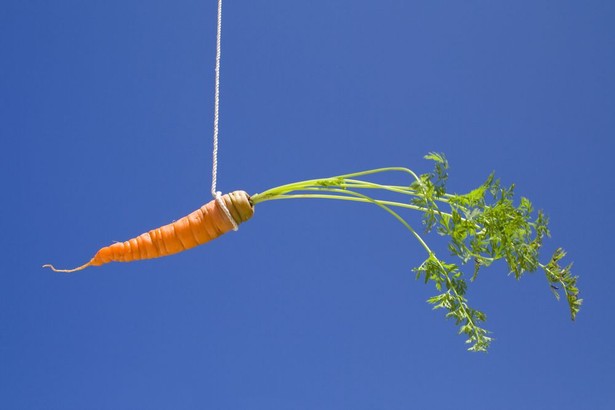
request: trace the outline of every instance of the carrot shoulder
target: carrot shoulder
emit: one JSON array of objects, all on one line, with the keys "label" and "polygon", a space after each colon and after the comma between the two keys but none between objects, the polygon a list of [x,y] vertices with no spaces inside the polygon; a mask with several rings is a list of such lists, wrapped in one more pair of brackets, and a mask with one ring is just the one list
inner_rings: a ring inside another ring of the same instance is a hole
[{"label": "carrot shoulder", "polygon": [[[144,259],[148,259],[166,256],[192,248],[212,240],[233,229],[233,225],[215,199],[200,208],[178,220],[140,235],[124,242],[118,242],[100,249],[90,261],[83,265],[73,269],[57,269],[52,265],[48,264],[43,266],[58,272],[75,272],[90,266],[99,266],[111,262],[127,262]],[[254,212],[253,205],[247,193],[243,191],[235,191],[221,196],[221,197],[237,225],[250,219]]]}]

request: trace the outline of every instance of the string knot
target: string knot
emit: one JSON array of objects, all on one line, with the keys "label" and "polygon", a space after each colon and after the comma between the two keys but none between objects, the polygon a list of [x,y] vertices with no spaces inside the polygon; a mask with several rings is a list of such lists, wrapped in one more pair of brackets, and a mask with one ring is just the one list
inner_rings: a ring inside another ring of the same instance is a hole
[{"label": "string knot", "polygon": [[214,196],[217,203],[223,211],[231,223],[233,227],[233,231],[238,231],[238,225],[232,216],[224,201],[222,197],[222,193],[220,191],[216,191]]}]

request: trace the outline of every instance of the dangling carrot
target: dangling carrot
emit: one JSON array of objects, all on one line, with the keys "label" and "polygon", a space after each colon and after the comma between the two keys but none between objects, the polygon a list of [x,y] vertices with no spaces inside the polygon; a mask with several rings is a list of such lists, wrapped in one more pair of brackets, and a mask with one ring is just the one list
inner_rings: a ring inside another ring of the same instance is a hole
[{"label": "dangling carrot", "polygon": [[[419,175],[407,168],[399,167],[381,168],[326,178],[301,181],[283,185],[249,196],[245,191],[236,191],[220,197],[237,225],[251,218],[257,204],[274,200],[291,199],[327,199],[376,205],[399,221],[427,252],[427,258],[414,271],[427,282],[433,281],[439,293],[428,300],[435,308],[449,310],[445,317],[453,317],[471,345],[470,350],[485,351],[491,342],[487,329],[480,327],[486,317],[484,313],[469,306],[466,296],[467,283],[462,268],[468,261],[475,261],[470,284],[477,278],[478,271],[503,258],[517,278],[528,272],[543,268],[551,288],[559,299],[558,289],[564,294],[569,306],[571,318],[575,318],[581,306],[576,276],[571,274],[571,265],[562,267],[559,262],[566,254],[559,248],[548,263],[540,263],[538,253],[544,238],[548,235],[547,220],[541,212],[533,220],[531,203],[523,197],[517,207],[513,203],[513,192],[511,188],[503,188],[492,174],[485,183],[467,194],[462,195],[447,193],[445,187],[448,163],[443,155],[431,153],[425,157],[436,162],[433,173]],[[186,250],[216,238],[235,227],[223,209],[214,199],[199,209],[171,224],[152,230],[126,242],[112,244],[99,250],[89,262],[75,269],[61,270],[45,264],[56,272],[72,272],[114,261],[122,262],[166,256]],[[450,237],[449,250],[462,261],[456,265],[440,258],[398,210],[421,211],[427,230],[434,229],[441,235]],[[363,179],[371,175],[399,172],[410,177],[411,182],[402,185],[382,184]],[[379,198],[378,192],[385,193],[387,197]],[[403,197],[395,201],[393,194]]]},{"label": "dangling carrot", "polygon": [[[217,204],[216,200],[212,200],[199,209],[172,223],[149,231],[127,241],[115,243],[99,250],[91,260],[82,266],[72,269],[57,269],[52,265],[48,264],[43,266],[58,272],[75,272],[91,266],[99,266],[111,262],[128,262],[138,260],[155,258],[174,254],[200,245],[212,240],[233,229],[233,225],[221,207]],[[252,201],[245,191],[236,191],[220,196],[237,225],[250,219],[254,213]]]}]

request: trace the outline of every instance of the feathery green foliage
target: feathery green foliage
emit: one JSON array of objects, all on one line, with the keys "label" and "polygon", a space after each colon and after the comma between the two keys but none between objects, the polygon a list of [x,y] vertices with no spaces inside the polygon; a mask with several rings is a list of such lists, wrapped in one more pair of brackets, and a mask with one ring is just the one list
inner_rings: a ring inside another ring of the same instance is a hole
[{"label": "feathery green foliage", "polygon": [[[482,326],[487,316],[481,311],[469,306],[466,296],[468,284],[477,279],[480,270],[501,258],[507,263],[510,273],[519,279],[527,272],[543,269],[550,288],[559,301],[560,292],[564,294],[569,306],[571,317],[574,321],[582,303],[577,286],[577,277],[571,274],[571,265],[562,268],[559,263],[566,253],[559,248],[545,265],[539,261],[539,252],[544,238],[549,236],[548,221],[541,211],[535,213],[531,203],[527,198],[521,197],[518,204],[514,205],[514,186],[505,187],[491,174],[483,184],[466,194],[447,194],[448,162],[443,154],[430,153],[424,157],[434,162],[433,172],[419,175],[407,168],[399,167],[382,168],[327,178],[303,181],[274,188],[252,196],[254,204],[270,200],[312,198],[342,200],[369,203],[379,206],[398,220],[416,238],[427,254],[426,258],[415,270],[417,279],[423,278],[426,283],[432,282],[439,293],[426,301],[436,309],[444,309],[446,318],[452,318],[459,328],[459,333],[465,335],[472,351],[486,351],[492,339]],[[421,212],[425,233],[435,231],[449,240],[448,245],[451,255],[457,257],[458,263],[447,262],[436,255],[416,230],[394,208],[403,208]],[[359,179],[370,175],[400,171],[411,176],[411,182],[405,186],[380,184]],[[377,199],[365,193],[382,190],[407,196],[406,202]],[[460,268],[471,263],[471,275]]]}]

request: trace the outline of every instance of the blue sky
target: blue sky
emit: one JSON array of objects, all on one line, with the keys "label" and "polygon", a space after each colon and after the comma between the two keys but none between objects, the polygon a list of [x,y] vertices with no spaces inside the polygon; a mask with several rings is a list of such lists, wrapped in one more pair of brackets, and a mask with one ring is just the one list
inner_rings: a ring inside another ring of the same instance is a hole
[{"label": "blue sky", "polygon": [[[432,166],[421,158],[429,151],[445,152],[451,164],[449,189],[460,193],[479,185],[492,170],[550,216],[552,237],[545,245],[543,260],[559,245],[567,249],[586,302],[575,323],[570,322],[565,304],[554,301],[541,272],[516,281],[500,263],[485,271],[469,292],[470,300],[489,315],[486,326],[496,339],[488,354],[469,354],[457,329],[424,301],[435,292],[410,272],[426,255],[399,224],[377,208],[356,204],[310,201],[265,202],[257,207],[254,219],[213,243],[169,258],[94,268],[69,276],[40,269],[43,262],[71,268],[88,260],[100,247],[175,220],[209,201],[216,1],[5,1],[0,12],[0,129],[3,184],[0,289],[0,407],[19,409],[238,409],[403,409],[412,408],[535,409],[612,408],[615,367],[611,268],[614,195],[610,189],[615,118],[615,7],[611,1],[317,1],[226,1],[224,11],[219,189],[258,192],[284,183],[384,166],[406,166],[423,173]],[[429,234],[428,243],[443,247],[442,239]]]}]

